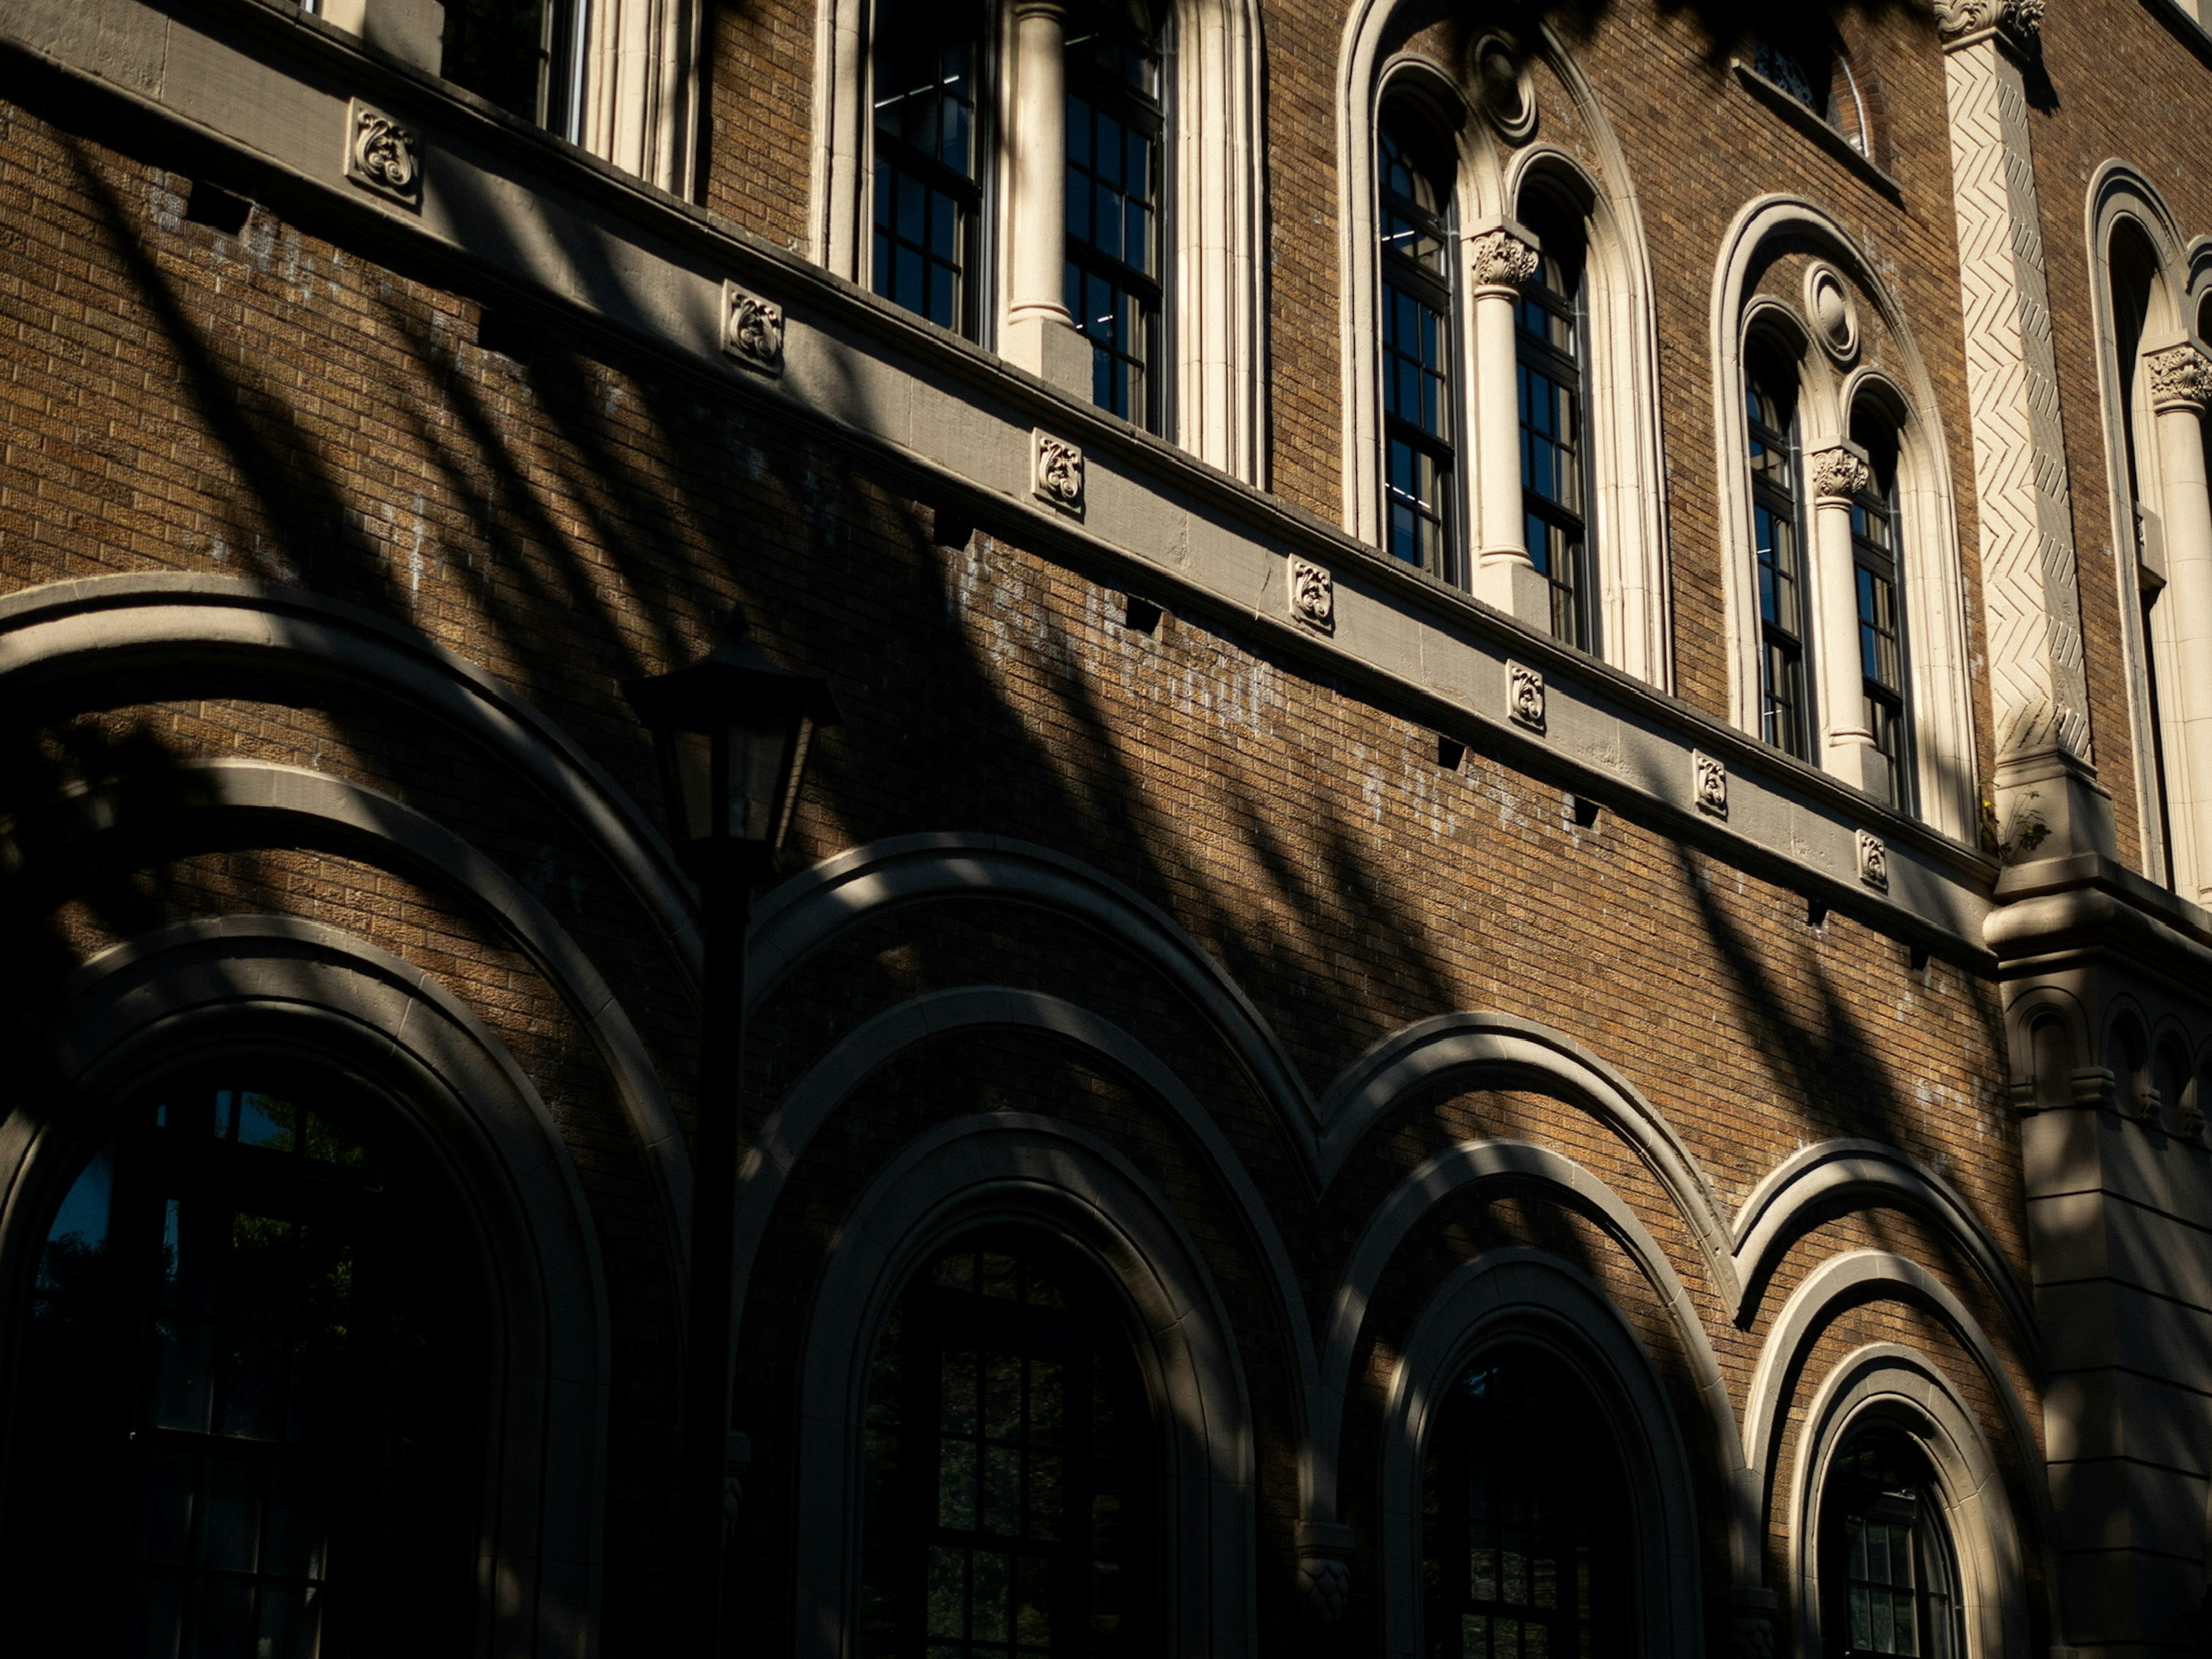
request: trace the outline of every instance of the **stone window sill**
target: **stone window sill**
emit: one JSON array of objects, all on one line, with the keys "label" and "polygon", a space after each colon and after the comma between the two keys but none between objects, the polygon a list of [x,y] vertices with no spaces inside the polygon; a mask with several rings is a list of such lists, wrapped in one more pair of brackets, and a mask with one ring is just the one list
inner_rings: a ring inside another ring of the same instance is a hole
[{"label": "stone window sill", "polygon": [[1892,202],[1902,201],[1902,188],[1890,174],[1852,145],[1844,135],[1790,94],[1739,59],[1730,64],[1740,82],[1758,99],[1813,140]]}]

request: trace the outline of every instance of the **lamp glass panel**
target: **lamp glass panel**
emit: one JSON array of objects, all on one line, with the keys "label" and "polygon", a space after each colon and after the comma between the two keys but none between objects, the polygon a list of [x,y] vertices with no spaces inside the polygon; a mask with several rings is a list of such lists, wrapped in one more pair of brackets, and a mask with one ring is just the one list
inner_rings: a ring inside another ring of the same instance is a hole
[{"label": "lamp glass panel", "polygon": [[730,727],[727,784],[727,832],[732,839],[756,843],[771,843],[778,828],[783,799],[787,755],[790,742],[791,725],[782,720],[732,722]]},{"label": "lamp glass panel", "polygon": [[712,732],[678,729],[665,732],[664,741],[669,795],[677,810],[678,821],[675,826],[680,842],[690,843],[710,838],[717,830],[714,819],[715,800],[714,755],[714,738]]}]

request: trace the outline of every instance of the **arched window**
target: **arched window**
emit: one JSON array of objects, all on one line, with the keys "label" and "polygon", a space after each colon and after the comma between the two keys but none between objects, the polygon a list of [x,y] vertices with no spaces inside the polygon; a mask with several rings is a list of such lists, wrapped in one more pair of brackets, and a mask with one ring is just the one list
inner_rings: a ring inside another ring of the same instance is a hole
[{"label": "arched window", "polygon": [[1583,247],[1575,226],[1547,216],[1536,225],[1542,245],[1535,271],[1522,287],[1516,336],[1522,489],[1527,546],[1532,562],[1551,585],[1550,625],[1553,635],[1581,649],[1595,652],[1589,442],[1584,368],[1589,355],[1589,330],[1583,300]]},{"label": "arched window", "polygon": [[978,0],[893,0],[877,14],[873,55],[874,118],[873,288],[876,294],[973,339],[981,327],[987,101],[984,97],[985,13]]},{"label": "arched window", "polygon": [[1160,1535],[1156,1443],[1134,1358],[1092,1270],[1043,1240],[1006,1231],[973,1237],[939,1255],[915,1279],[890,1316],[873,1365],[866,1425],[866,1487],[859,1623],[861,1650],[872,1659],[1020,1659],[1021,1656],[1083,1654],[1109,1659],[1148,1652],[1157,1641]]},{"label": "arched window", "polygon": [[1913,813],[1917,804],[1899,542],[1901,515],[1898,494],[1899,450],[1895,431],[1884,422],[1863,415],[1854,424],[1852,436],[1869,456],[1868,482],[1851,502],[1851,526],[1859,649],[1866,702],[1866,720],[1880,758],[1867,768],[1863,787],[1902,812]]},{"label": "arched window", "polygon": [[1794,378],[1770,360],[1753,357],[1746,382],[1746,407],[1760,623],[1759,675],[1761,733],[1765,740],[1803,760],[1811,758],[1813,726],[1806,645],[1809,635],[1805,562],[1805,533]]},{"label": "arched window", "polygon": [[1426,1652],[1434,1659],[1589,1659],[1629,1652],[1635,1627],[1626,1530],[1627,1491],[1619,1452],[1588,1388],[1562,1363],[1538,1350],[1514,1346],[1480,1356],[1459,1376],[1447,1395],[1425,1455],[1423,1516]]},{"label": "arched window", "polygon": [[1855,1436],[1832,1462],[1825,1486],[1819,1527],[1823,1628],[1826,1650],[1832,1656],[1914,1656],[1914,1659],[1963,1659],[1965,1646],[1956,1559],[1936,1500],[1928,1460],[1915,1443],[1897,1430],[1876,1427]]},{"label": "arched window", "polygon": [[1870,155],[1865,104],[1846,54],[1832,28],[1817,20],[1778,26],[1771,23],[1761,27],[1754,43],[1754,65],[1759,74],[1832,127],[1861,155]]},{"label": "arched window", "polygon": [[1403,100],[1384,106],[1378,133],[1379,203],[1386,548],[1394,556],[1449,580],[1455,580],[1460,525],[1455,360],[1457,352],[1452,228],[1454,173],[1444,149]]},{"label": "arched window", "polygon": [[1160,43],[1143,0],[1088,0],[1071,9],[1067,22],[1066,208],[1067,223],[1066,307],[1093,349],[1093,399],[1099,406],[1157,433],[1164,428],[1162,324],[1163,210],[1165,126]]},{"label": "arched window", "polygon": [[459,1653],[469,1626],[486,1409],[485,1300],[445,1194],[410,1160],[377,1103],[327,1075],[240,1065],[163,1085],[136,1104],[62,1201],[38,1268],[15,1410],[4,1579],[11,1634],[27,1651],[159,1653],[186,1659],[313,1659],[313,1656]]}]

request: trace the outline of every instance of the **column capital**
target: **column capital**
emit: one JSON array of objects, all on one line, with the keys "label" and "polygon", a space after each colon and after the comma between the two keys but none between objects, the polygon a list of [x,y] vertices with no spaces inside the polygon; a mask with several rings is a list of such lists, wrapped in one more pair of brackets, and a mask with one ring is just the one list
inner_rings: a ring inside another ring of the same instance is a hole
[{"label": "column capital", "polygon": [[1967,46],[1994,35],[2019,52],[2030,53],[2039,46],[2039,32],[2045,9],[2045,0],[1935,0],[1934,9],[1939,38],[1946,52]]},{"label": "column capital", "polygon": [[2187,407],[2202,413],[2212,401],[2212,360],[2191,343],[2185,343],[2147,355],[2143,361],[2148,372],[2154,407],[2160,410]]},{"label": "column capital", "polygon": [[1865,489],[1871,481],[1871,469],[1866,459],[1853,447],[1844,445],[1818,451],[1811,458],[1811,474],[1817,500],[1848,503]]},{"label": "column capital", "polygon": [[1466,245],[1470,279],[1477,288],[1498,287],[1516,288],[1533,276],[1538,268],[1540,255],[1532,242],[1509,228],[1499,227],[1468,237]]},{"label": "column capital", "polygon": [[1034,17],[1063,22],[1067,9],[1066,0],[1014,0],[1012,9],[1017,22],[1025,18]]}]

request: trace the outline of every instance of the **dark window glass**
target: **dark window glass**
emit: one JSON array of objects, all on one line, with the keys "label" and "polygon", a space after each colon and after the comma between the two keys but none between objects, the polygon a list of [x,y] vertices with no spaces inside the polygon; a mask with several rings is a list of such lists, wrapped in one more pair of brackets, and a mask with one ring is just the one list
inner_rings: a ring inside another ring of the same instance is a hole
[{"label": "dark window glass", "polygon": [[1565,1365],[1538,1351],[1515,1347],[1485,1355],[1453,1382],[1425,1454],[1423,1514],[1426,1650],[1431,1659],[1613,1659],[1629,1651],[1632,1589],[1626,1557],[1626,1490],[1618,1454],[1589,1391]]},{"label": "dark window glass", "polygon": [[374,1107],[330,1080],[308,1074],[240,1089],[231,1078],[163,1087],[137,1108],[72,1187],[51,1228],[36,1280],[21,1389],[4,1576],[11,1629],[28,1651],[170,1656],[173,1659],[314,1659],[314,1656],[458,1655],[466,1650],[484,1390],[484,1307],[447,1209],[374,1130]]},{"label": "dark window glass", "polygon": [[1835,129],[1861,154],[1869,154],[1864,109],[1847,56],[1832,29],[1816,21],[1763,27],[1754,42],[1753,64],[1759,74]]},{"label": "dark window glass", "polygon": [[1794,398],[1783,375],[1770,369],[1755,367],[1747,381],[1747,439],[1753,483],[1753,513],[1759,597],[1761,731],[1765,740],[1800,758],[1810,759],[1812,724],[1804,645],[1807,630],[1799,464]]},{"label": "dark window glass", "polygon": [[1595,649],[1589,521],[1588,444],[1583,380],[1586,333],[1582,311],[1582,276],[1577,250],[1564,231],[1547,227],[1538,270],[1522,289],[1518,307],[1518,367],[1522,479],[1526,541],[1532,561],[1551,584],[1551,630],[1563,641],[1584,650]]},{"label": "dark window glass", "polygon": [[1140,7],[1092,3],[1071,9],[1066,38],[1067,112],[1066,302],[1078,328],[1093,343],[1094,402],[1114,413],[1157,431],[1161,426],[1162,199],[1164,132],[1160,46]]},{"label": "dark window glass", "polygon": [[1901,603],[1895,444],[1890,434],[1861,432],[1857,435],[1873,459],[1869,486],[1853,500],[1852,520],[1855,584],[1866,717],[1881,761],[1866,781],[1869,790],[1903,811],[1913,811],[1915,804],[1904,613]]},{"label": "dark window glass", "polygon": [[572,82],[578,62],[577,11],[571,0],[447,0],[441,73],[447,78],[514,114],[573,138],[574,95]]},{"label": "dark window glass", "polygon": [[1382,309],[1384,434],[1385,544],[1392,556],[1440,575],[1451,576],[1457,526],[1458,463],[1455,445],[1450,169],[1409,111],[1386,109],[1380,129]]},{"label": "dark window glass", "polygon": [[868,1480],[864,1525],[860,1644],[870,1659],[1019,1659],[1019,1656],[1132,1656],[1149,1650],[1155,1633],[1159,1540],[1152,1437],[1133,1358],[1088,1267],[1039,1241],[996,1235],[970,1241],[936,1259],[910,1286],[892,1314],[874,1363],[865,1432]]},{"label": "dark window glass", "polygon": [[884,7],[877,19],[873,59],[875,111],[873,291],[939,325],[975,337],[978,331],[983,146],[981,125],[983,13],[976,3],[927,4],[909,0]]},{"label": "dark window glass", "polygon": [[1881,1429],[1857,1436],[1832,1463],[1820,1519],[1821,1578],[1829,1651],[1844,1656],[1911,1656],[1914,1659],[1962,1659],[1964,1645],[1955,1559],[1944,1528],[1924,1455],[1901,1433]]}]

